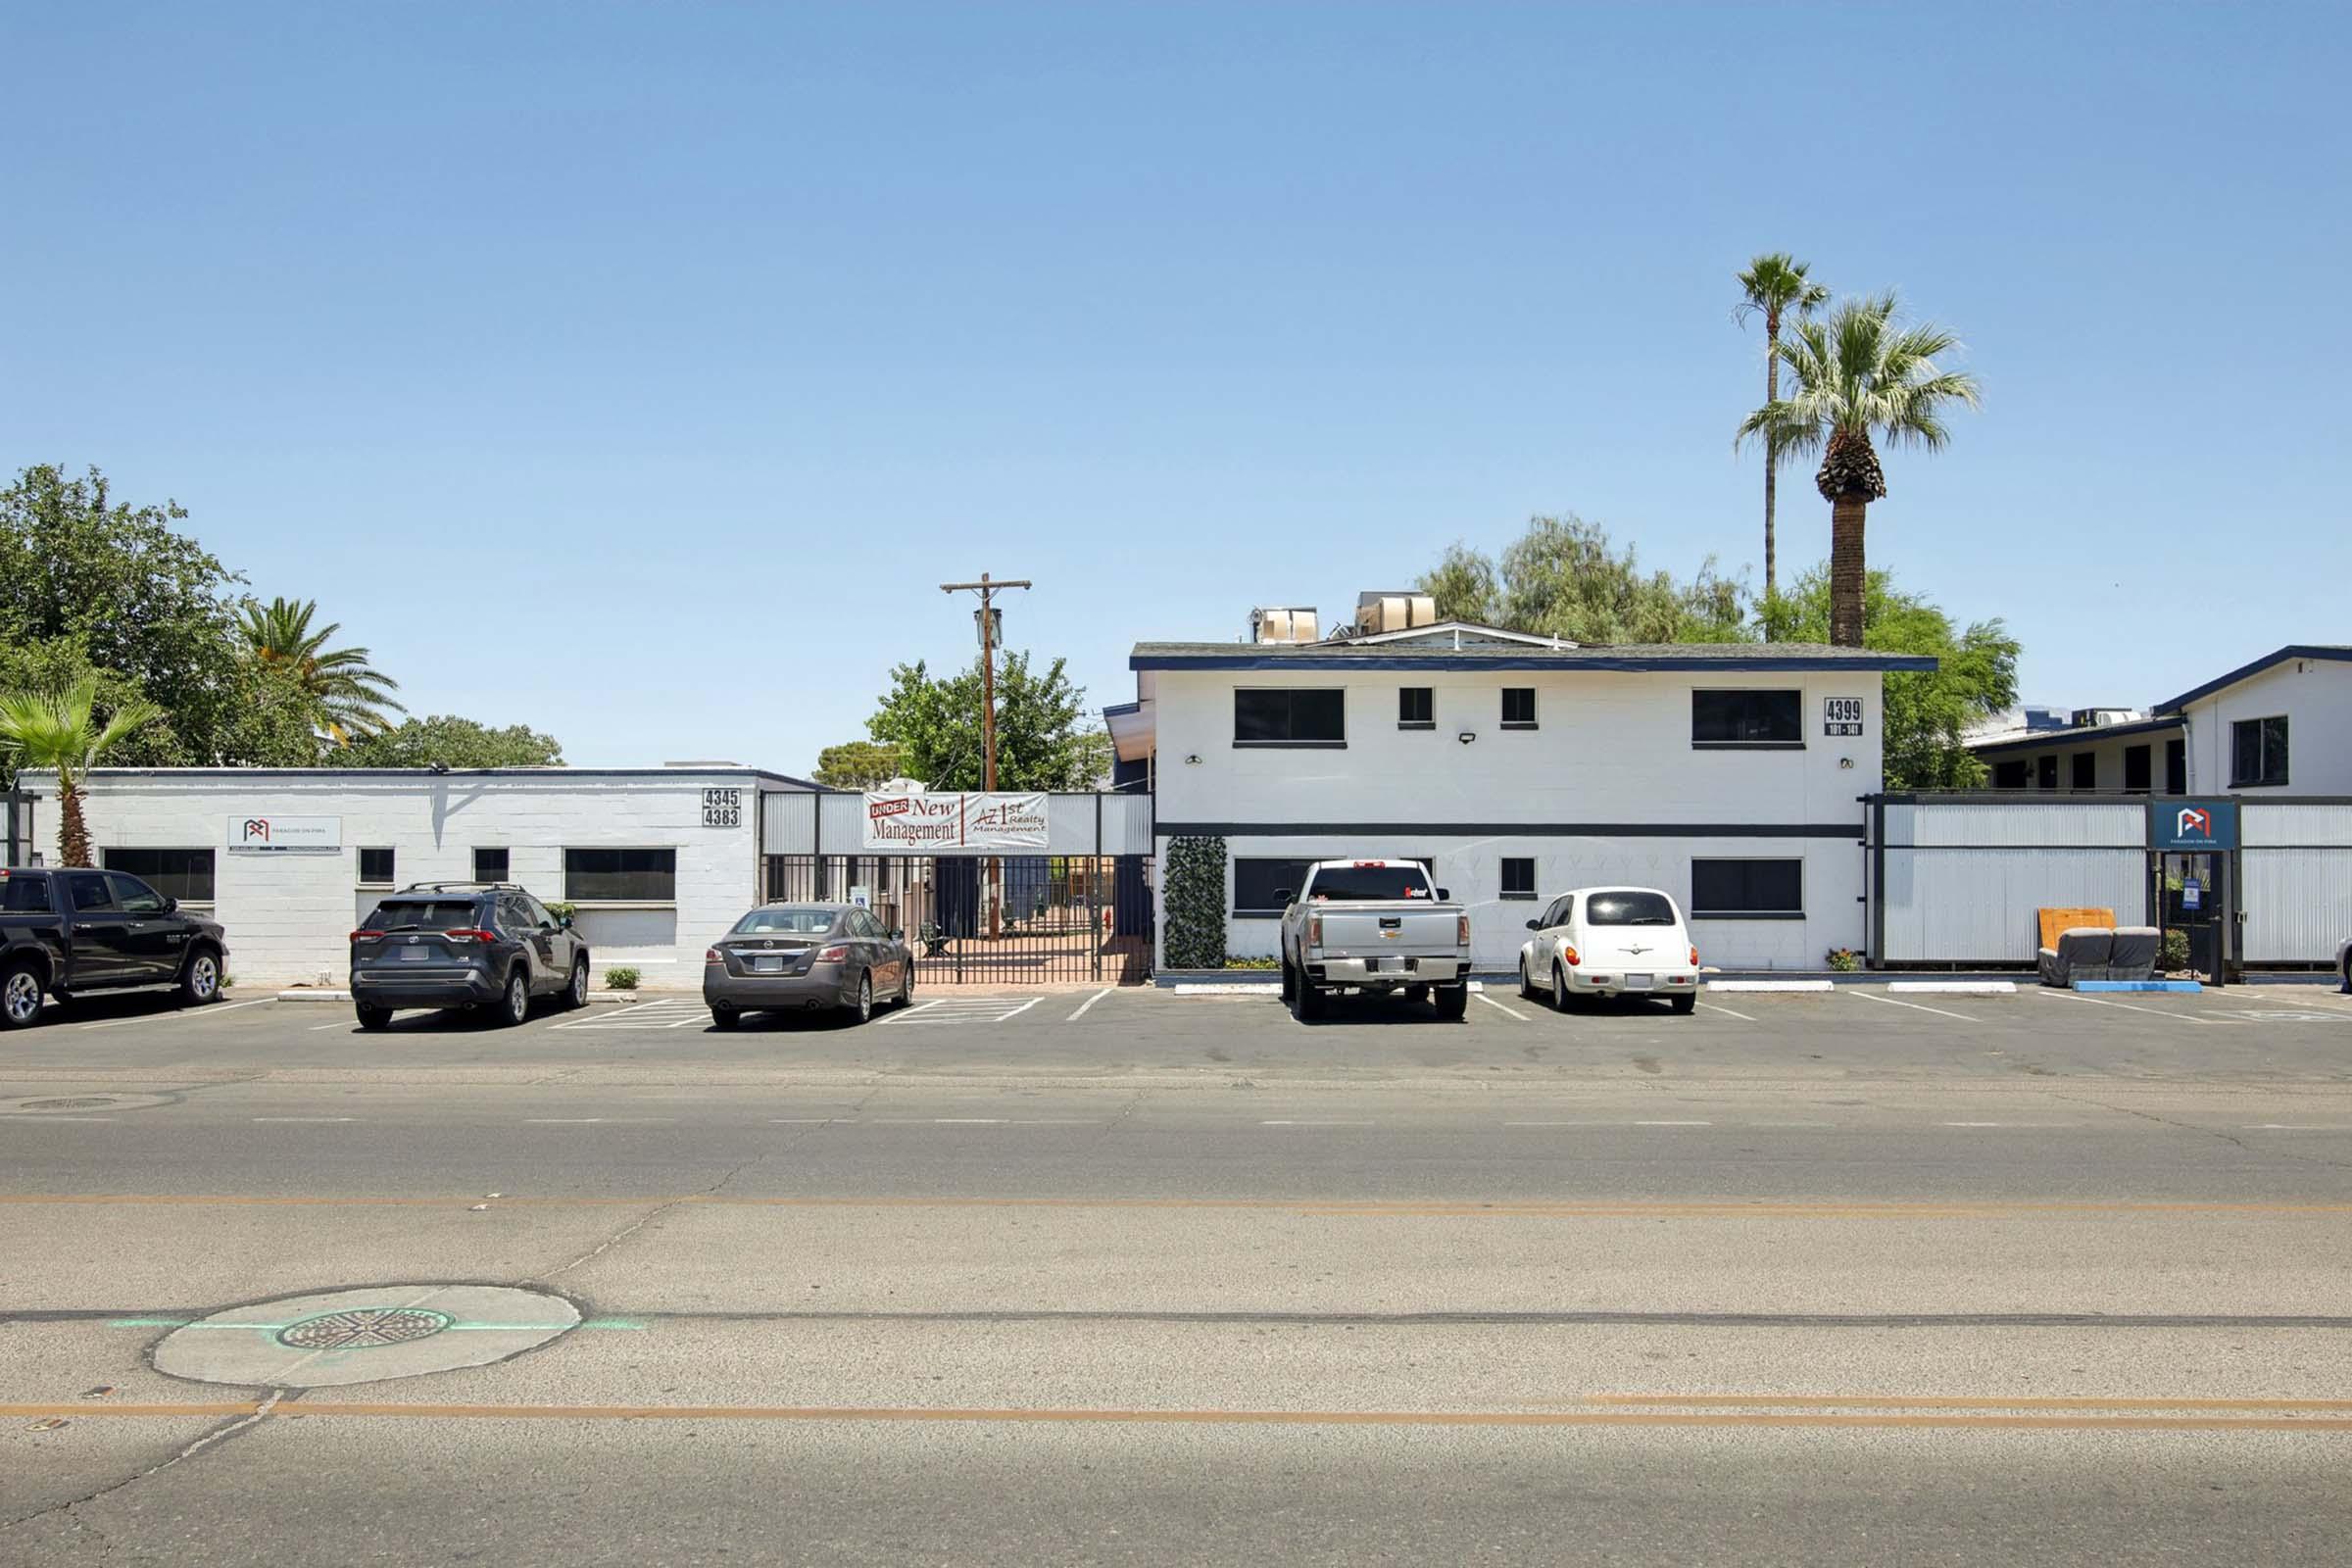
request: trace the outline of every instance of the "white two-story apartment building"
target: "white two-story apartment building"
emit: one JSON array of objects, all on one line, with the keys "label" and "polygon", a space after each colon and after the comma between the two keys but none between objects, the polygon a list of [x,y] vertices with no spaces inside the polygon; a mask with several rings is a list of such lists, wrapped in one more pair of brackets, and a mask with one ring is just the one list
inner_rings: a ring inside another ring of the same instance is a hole
[{"label": "white two-story apartment building", "polygon": [[1348,856],[1420,858],[1472,915],[1473,956],[1483,970],[1508,972],[1539,902],[1570,888],[1606,883],[1660,887],[1690,912],[1705,963],[1728,968],[1820,968],[1829,950],[1864,945],[1863,797],[1882,788],[1882,674],[1935,668],[1932,659],[1810,645],[1584,646],[1466,624],[1444,623],[1320,640],[1137,644],[1138,702],[1114,711],[1111,729],[1124,760],[1150,757],[1160,864],[1182,838],[1224,840],[1228,954],[1273,956],[1282,890],[1298,887],[1303,861]]}]

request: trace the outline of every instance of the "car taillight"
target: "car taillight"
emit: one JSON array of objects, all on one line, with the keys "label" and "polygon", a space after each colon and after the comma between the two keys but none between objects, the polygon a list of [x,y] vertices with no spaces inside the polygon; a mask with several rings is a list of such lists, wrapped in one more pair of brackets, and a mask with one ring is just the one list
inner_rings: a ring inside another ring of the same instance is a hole
[{"label": "car taillight", "polygon": [[1697,950],[1694,945],[1690,948],[1690,955],[1689,963],[1695,968],[1699,963],[1699,957]]},{"label": "car taillight", "polygon": [[1581,956],[1576,949],[1571,945],[1564,945],[1562,949],[1562,956],[1566,964],[1573,967],[1581,964]]},{"label": "car taillight", "polygon": [[719,949],[711,948],[706,951],[706,965],[723,965],[724,957]]},{"label": "car taillight", "polygon": [[382,930],[365,928],[353,931],[350,935],[350,940],[355,941],[380,939],[384,934]]},{"label": "car taillight", "polygon": [[1318,914],[1310,914],[1307,921],[1307,941],[1310,946],[1321,946],[1323,939],[1323,926],[1322,917]]},{"label": "car taillight", "polygon": [[460,928],[444,931],[443,936],[448,940],[462,942],[478,942],[486,944],[499,940],[498,934],[493,930],[478,928]]},{"label": "car taillight", "polygon": [[846,960],[851,953],[847,944],[834,944],[822,948],[813,956],[816,962],[836,962]]},{"label": "car taillight", "polygon": [[1469,916],[1464,913],[1457,916],[1457,944],[1466,946],[1469,942]]}]

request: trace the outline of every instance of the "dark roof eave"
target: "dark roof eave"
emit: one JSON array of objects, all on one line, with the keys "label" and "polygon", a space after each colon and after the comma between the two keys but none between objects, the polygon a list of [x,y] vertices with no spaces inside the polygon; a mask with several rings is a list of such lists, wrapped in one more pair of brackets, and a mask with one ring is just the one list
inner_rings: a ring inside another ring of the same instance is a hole
[{"label": "dark roof eave", "polygon": [[1975,755],[1983,756],[1998,752],[2034,750],[2042,747],[2073,745],[2122,736],[2181,730],[2185,722],[2178,716],[2100,726],[2082,726],[2057,730],[2047,730],[2022,737],[1973,744],[1968,749]]},{"label": "dark roof eave", "polygon": [[2230,687],[2289,660],[2298,659],[2352,662],[2352,647],[2322,645],[2288,645],[2272,654],[2260,658],[2158,706],[2155,710],[2159,715],[2179,713],[2188,705]]},{"label": "dark roof eave", "polygon": [[1935,657],[1861,652],[1835,656],[1780,654],[1680,656],[1667,653],[1615,654],[1590,649],[1496,654],[1325,652],[1276,655],[1251,653],[1148,653],[1139,649],[1130,659],[1130,670],[1276,670],[1297,668],[1335,670],[1551,670],[1569,672],[1660,672],[1673,671],[1786,672],[1790,671],[1933,672],[1940,666]]}]

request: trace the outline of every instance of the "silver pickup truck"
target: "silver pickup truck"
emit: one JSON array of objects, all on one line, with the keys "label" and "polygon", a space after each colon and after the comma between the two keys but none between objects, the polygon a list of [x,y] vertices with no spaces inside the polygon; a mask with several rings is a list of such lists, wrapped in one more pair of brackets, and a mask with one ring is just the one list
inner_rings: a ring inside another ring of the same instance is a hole
[{"label": "silver pickup truck", "polygon": [[1461,1018],[1466,1010],[1470,957],[1468,916],[1461,906],[1447,902],[1446,890],[1432,887],[1428,872],[1417,860],[1335,859],[1314,863],[1295,896],[1287,896],[1281,923],[1282,994],[1302,1020],[1320,1016],[1327,995],[1348,988],[1403,993],[1408,1001],[1435,1000],[1439,1017]]}]

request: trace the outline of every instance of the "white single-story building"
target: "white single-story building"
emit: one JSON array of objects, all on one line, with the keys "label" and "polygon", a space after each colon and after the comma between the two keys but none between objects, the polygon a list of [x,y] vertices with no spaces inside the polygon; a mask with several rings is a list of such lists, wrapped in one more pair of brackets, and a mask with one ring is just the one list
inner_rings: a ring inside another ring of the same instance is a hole
[{"label": "white single-story building", "polygon": [[[209,910],[228,928],[231,975],[250,984],[342,985],[348,970],[348,936],[385,892],[437,880],[517,882],[547,902],[571,903],[599,971],[630,965],[651,985],[699,985],[703,948],[762,897],[761,826],[776,797],[814,791],[808,782],[753,768],[695,764],[657,768],[385,769],[96,768],[85,781],[85,813],[98,864],[137,875],[181,903]],[[55,775],[27,771],[22,786],[40,801],[25,837],[34,852],[55,853]]]},{"label": "white single-story building", "polygon": [[1585,646],[1465,623],[1414,624],[1316,638],[1310,611],[1258,613],[1250,643],[1140,643],[1131,654],[1139,696],[1108,715],[1122,769],[1145,768],[1155,790],[1155,851],[1164,869],[1172,842],[1193,838],[1225,842],[1226,951],[1237,957],[1276,955],[1281,889],[1298,887],[1303,861],[1334,857],[1420,858],[1471,914],[1474,961],[1489,971],[1509,971],[1539,902],[1570,888],[1606,883],[1659,887],[1690,912],[1705,963],[1730,968],[1820,968],[1830,949],[1864,947],[1864,797],[1882,788],[1883,673],[1936,668],[1933,659],[1813,645]]}]

